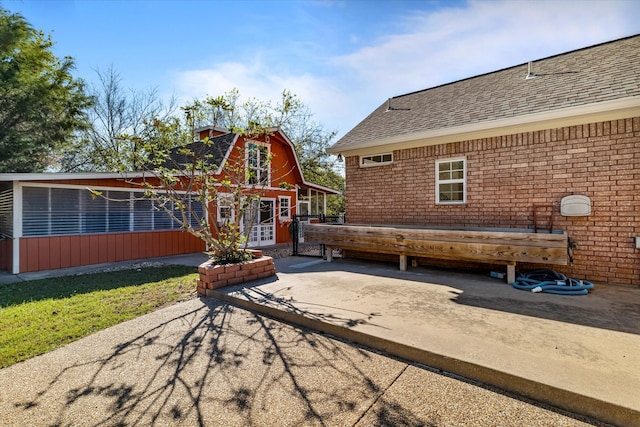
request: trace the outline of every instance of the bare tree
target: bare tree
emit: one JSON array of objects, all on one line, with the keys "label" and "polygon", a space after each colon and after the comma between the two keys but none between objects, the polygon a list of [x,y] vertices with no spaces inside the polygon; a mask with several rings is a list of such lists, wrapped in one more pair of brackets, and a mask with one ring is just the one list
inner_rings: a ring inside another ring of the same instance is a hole
[{"label": "bare tree", "polygon": [[176,103],[174,98],[164,101],[160,99],[157,89],[151,89],[146,92],[124,89],[120,75],[112,66],[105,71],[96,70],[98,77],[98,84],[91,87],[91,95],[95,102],[87,112],[91,126],[77,134],[76,143],[62,155],[61,170],[70,172],[93,171],[109,172],[122,171],[131,171],[139,169],[138,158],[139,149],[138,144],[139,138],[152,124],[154,119],[164,121],[170,118],[176,111]]}]

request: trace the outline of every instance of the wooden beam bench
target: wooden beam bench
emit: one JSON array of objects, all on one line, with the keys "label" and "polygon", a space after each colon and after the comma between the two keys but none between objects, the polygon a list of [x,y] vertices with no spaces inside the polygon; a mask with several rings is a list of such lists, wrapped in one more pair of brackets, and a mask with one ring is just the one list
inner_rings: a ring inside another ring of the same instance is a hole
[{"label": "wooden beam bench", "polygon": [[312,224],[304,226],[304,242],[323,244],[327,247],[327,261],[332,261],[332,248],[357,251],[399,255],[400,270],[407,270],[407,256],[501,264],[507,265],[507,283],[515,283],[515,268],[517,262],[558,265],[567,265],[567,234],[562,231],[551,233],[535,233],[534,230],[492,228],[480,229],[458,229],[403,226],[331,224]]}]

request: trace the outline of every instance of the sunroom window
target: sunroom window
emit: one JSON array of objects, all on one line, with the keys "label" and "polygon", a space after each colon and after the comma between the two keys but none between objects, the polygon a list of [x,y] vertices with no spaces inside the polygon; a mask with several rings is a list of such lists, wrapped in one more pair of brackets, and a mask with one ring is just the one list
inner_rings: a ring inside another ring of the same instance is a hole
[{"label": "sunroom window", "polygon": [[[23,201],[22,206],[23,215],[22,230],[23,236],[43,236],[85,234],[112,232],[152,231],[180,229],[161,205],[144,197],[142,192],[111,190],[102,191],[102,195],[94,195],[86,189],[24,186],[22,192]],[[201,226],[200,220],[203,214],[202,204],[185,195],[185,202],[190,204],[192,210],[191,225],[197,228]]]}]

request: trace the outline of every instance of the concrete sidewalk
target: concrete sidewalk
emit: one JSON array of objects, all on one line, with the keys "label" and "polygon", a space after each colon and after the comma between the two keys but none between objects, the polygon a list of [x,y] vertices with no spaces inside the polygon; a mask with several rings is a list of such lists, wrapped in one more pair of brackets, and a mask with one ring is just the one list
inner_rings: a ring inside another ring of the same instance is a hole
[{"label": "concrete sidewalk", "polygon": [[265,317],[211,298],[201,298],[183,302],[107,329],[48,353],[0,370],[0,426],[222,426],[469,426],[588,427],[583,421],[462,381],[319,334]]},{"label": "concrete sidewalk", "polygon": [[[167,424],[234,425],[529,425],[582,425],[581,422],[407,364],[252,314],[258,313],[334,335],[397,356],[619,426],[640,426],[640,289],[600,285],[588,296],[561,296],[518,291],[497,280],[475,274],[418,268],[402,273],[394,265],[340,260],[330,263],[304,256],[276,259],[277,277],[212,292],[212,296],[252,311],[246,311],[209,298],[182,303],[98,333],[67,346],[0,371],[0,424],[65,425]],[[199,265],[204,256],[191,255],[150,260],[133,268],[153,263]],[[22,279],[43,278],[62,273],[56,271]],[[123,264],[103,268],[128,268]],[[75,269],[65,274],[89,272]]]},{"label": "concrete sidewalk", "polygon": [[588,296],[564,296],[532,293],[513,289],[502,281],[479,275],[438,270],[416,269],[406,272],[397,271],[393,265],[349,261],[325,262],[308,258],[292,257],[277,261],[278,279],[212,291],[211,296],[290,322],[338,336],[413,361],[418,362],[570,411],[622,426],[640,426],[640,289],[600,285]]}]

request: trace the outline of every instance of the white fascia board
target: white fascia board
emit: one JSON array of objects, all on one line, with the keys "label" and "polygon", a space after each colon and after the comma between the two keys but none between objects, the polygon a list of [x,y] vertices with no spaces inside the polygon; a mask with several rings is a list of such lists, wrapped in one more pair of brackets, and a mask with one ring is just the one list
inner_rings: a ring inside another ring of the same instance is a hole
[{"label": "white fascia board", "polygon": [[333,194],[337,194],[335,195],[341,194],[341,192],[337,190],[319,185],[318,184],[310,183],[305,181],[303,186],[313,189],[326,193]]},{"label": "white fascia board", "polygon": [[620,99],[561,109],[536,113],[520,116],[476,123],[448,128],[442,128],[400,135],[354,144],[347,147],[329,147],[326,152],[348,156],[367,154],[376,154],[396,150],[443,144],[454,142],[508,135],[592,123],[630,118],[640,116],[640,96],[634,96]]},{"label": "white fascia board", "polygon": [[20,248],[22,233],[22,189],[20,183],[15,180],[12,184],[12,202],[13,206],[12,217],[13,222],[12,227],[12,244],[13,256],[11,270],[12,275],[20,273]]},{"label": "white fascia board", "polygon": [[137,178],[149,176],[149,173],[139,172],[111,173],[67,173],[47,172],[45,173],[0,173],[0,182],[5,181],[38,181],[61,180],[72,180],[95,179],[120,179]]},{"label": "white fascia board", "polygon": [[203,131],[208,130],[213,130],[218,132],[227,133],[231,133],[228,129],[221,127],[210,125],[206,125],[208,126],[205,126],[194,129],[194,132],[197,134]]}]

